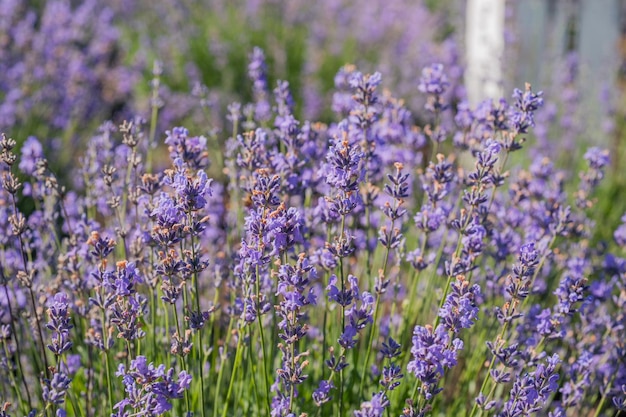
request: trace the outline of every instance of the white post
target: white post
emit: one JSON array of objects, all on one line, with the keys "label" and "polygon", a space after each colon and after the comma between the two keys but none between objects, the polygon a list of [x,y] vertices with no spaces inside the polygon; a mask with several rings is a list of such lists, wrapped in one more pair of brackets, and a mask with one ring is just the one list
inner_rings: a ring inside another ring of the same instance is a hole
[{"label": "white post", "polygon": [[466,80],[467,92],[469,101],[473,105],[487,98],[497,98],[502,97],[502,61],[504,46],[505,0],[468,0],[466,12],[466,37],[467,63]]}]

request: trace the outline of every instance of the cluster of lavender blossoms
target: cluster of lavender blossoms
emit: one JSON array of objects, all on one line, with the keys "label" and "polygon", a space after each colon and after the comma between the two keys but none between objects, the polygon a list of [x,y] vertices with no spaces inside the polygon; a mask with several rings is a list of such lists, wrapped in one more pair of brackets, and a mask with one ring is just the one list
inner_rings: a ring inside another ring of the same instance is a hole
[{"label": "cluster of lavender blossoms", "polygon": [[329,123],[299,120],[289,83],[280,79],[272,90],[264,51],[256,47],[248,58],[253,102],[230,104],[227,117],[231,129],[217,132],[219,154],[210,148],[214,140],[178,126],[159,133],[155,110],[149,123],[138,116],[119,125],[106,121],[88,141],[62,181],[47,160],[55,156],[33,135],[19,144],[4,134],[0,146],[0,416],[58,417],[213,416],[352,416],[357,417],[461,415],[468,416],[617,416],[626,409],[626,215],[614,234],[614,242],[598,242],[594,235],[595,193],[610,162],[608,152],[594,147],[585,152],[582,172],[568,174],[534,148],[532,160],[524,159],[523,150],[533,147],[532,132],[544,97],[527,85],[507,99],[485,101],[474,107],[452,98],[453,76],[443,64],[428,65],[413,88],[423,94],[424,111],[415,115],[386,89],[384,73],[364,74],[351,64],[340,68],[330,100],[334,117]]}]

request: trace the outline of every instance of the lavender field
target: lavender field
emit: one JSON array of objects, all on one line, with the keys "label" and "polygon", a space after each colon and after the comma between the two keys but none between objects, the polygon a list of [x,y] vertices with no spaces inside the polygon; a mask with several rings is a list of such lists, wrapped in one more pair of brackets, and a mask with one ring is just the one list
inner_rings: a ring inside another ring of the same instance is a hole
[{"label": "lavender field", "polygon": [[615,62],[597,95],[582,75],[591,65],[580,47],[579,2],[564,0],[557,10],[569,18],[558,56],[542,65],[543,79],[530,71],[522,7],[508,0],[502,14],[501,55],[494,58],[490,81],[472,65],[471,26],[487,26],[487,15],[467,22],[474,1],[222,0],[84,0],[0,0],[0,319],[0,417],[229,417],[234,416],[307,417],[539,416],[560,417],[626,416],[626,127],[626,22],[614,49]]}]

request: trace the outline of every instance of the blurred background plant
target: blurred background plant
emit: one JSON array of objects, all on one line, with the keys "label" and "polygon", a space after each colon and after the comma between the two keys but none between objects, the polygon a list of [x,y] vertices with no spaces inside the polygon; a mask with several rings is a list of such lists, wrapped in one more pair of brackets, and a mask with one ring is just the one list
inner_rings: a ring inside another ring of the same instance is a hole
[{"label": "blurred background plant", "polygon": [[[226,107],[234,101],[245,103],[252,101],[255,89],[248,84],[248,60],[255,46],[264,50],[269,89],[279,80],[288,80],[297,118],[333,122],[332,104],[338,69],[349,63],[366,72],[380,71],[384,77],[383,87],[395,93],[415,115],[418,126],[428,121],[421,119],[424,98],[417,89],[421,68],[435,62],[444,64],[450,85],[445,100],[454,107],[468,99],[473,106],[485,98],[497,98],[528,81],[545,92],[546,104],[536,115],[537,124],[529,156],[550,156],[559,167],[574,172],[582,167],[585,145],[609,146],[614,161],[598,207],[608,221],[596,225],[596,239],[608,240],[626,206],[626,200],[618,198],[626,186],[626,176],[620,168],[626,161],[626,5],[618,0],[597,2],[574,0],[533,0],[524,2],[484,0],[380,0],[364,2],[345,0],[322,0],[314,3],[304,0],[171,0],[155,2],[144,0],[61,0],[39,1],[3,0],[0,4],[0,129],[21,144],[32,135],[57,156],[49,163],[61,178],[89,136],[105,120],[120,121],[138,116],[159,124],[151,127],[151,143],[159,143],[166,130],[181,124],[210,138],[209,149],[217,153],[225,146],[222,133],[228,125]],[[503,50],[487,53],[489,68],[500,68],[495,93],[482,90],[468,98],[466,85],[483,85],[491,73],[467,74],[469,41],[486,48],[490,41],[485,36],[502,36]],[[483,19],[500,19],[501,32],[483,34],[478,42],[467,36],[469,26],[489,26]],[[471,8],[479,8],[478,18],[468,23]],[[451,117],[442,124],[450,128]],[[496,6],[496,13],[486,13]]]}]

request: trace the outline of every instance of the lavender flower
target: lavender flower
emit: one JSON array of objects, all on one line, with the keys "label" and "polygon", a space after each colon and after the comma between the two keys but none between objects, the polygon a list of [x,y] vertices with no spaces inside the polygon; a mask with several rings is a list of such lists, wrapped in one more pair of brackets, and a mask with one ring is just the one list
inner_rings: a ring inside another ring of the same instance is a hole
[{"label": "lavender flower", "polygon": [[457,277],[457,281],[451,284],[451,291],[439,312],[439,317],[441,317],[443,325],[453,334],[457,334],[462,329],[472,327],[477,319],[479,310],[477,304],[480,297],[480,287],[475,284],[471,286],[467,280],[461,275]]},{"label": "lavender flower", "polygon": [[354,417],[383,417],[385,409],[389,406],[389,401],[387,397],[383,391],[378,393],[374,394],[371,400],[363,403],[362,402],[360,410],[354,411]]},{"label": "lavender flower", "polygon": [[533,373],[528,373],[517,378],[510,393],[510,399],[505,403],[502,411],[497,415],[500,417],[508,417],[528,415],[536,412],[542,409],[550,395],[558,389],[557,383],[559,376],[557,372],[557,368],[560,360],[556,354],[546,359],[546,364],[542,363],[537,366]]},{"label": "lavender flower", "polygon": [[167,370],[163,364],[156,367],[143,356],[139,356],[130,362],[130,366],[127,370],[121,363],[115,376],[121,377],[125,387],[126,397],[115,405],[118,415],[122,416],[125,409],[130,408],[133,414],[142,415],[160,415],[172,409],[172,400],[182,398],[184,391],[189,389],[192,380],[191,375],[184,371],[179,372],[177,377],[174,376],[174,369]]},{"label": "lavender flower", "polygon": [[55,372],[51,380],[47,381],[43,388],[43,398],[46,404],[50,404],[59,405],[64,403],[66,395],[71,383],[71,380],[68,376],[61,372]]},{"label": "lavender flower", "polygon": [[428,95],[427,102],[425,106],[426,109],[433,112],[440,112],[445,110],[446,106],[443,101],[443,95],[450,85],[448,78],[444,72],[444,68],[443,64],[431,64],[433,65],[423,68],[418,87],[419,91]]},{"label": "lavender flower", "polygon": [[604,177],[604,171],[610,162],[609,154],[608,150],[595,147],[592,147],[585,152],[584,158],[588,164],[589,167],[587,171],[580,174],[581,182],[579,190],[577,194],[577,205],[582,208],[592,207],[593,202],[589,200],[590,195],[599,183]]},{"label": "lavender flower", "polygon": [[269,90],[269,85],[267,79],[267,70],[264,52],[261,48],[255,47],[249,58],[248,74],[253,84],[253,91],[256,103],[255,104],[255,115],[258,121],[267,121],[271,116],[271,107],[268,100]]},{"label": "lavender flower", "polygon": [[21,155],[20,162],[18,167],[24,174],[29,175],[33,175],[37,167],[37,162],[43,157],[43,148],[40,142],[35,137],[31,136],[27,138],[27,139],[21,149]]},{"label": "lavender flower", "polygon": [[190,137],[188,130],[182,127],[175,127],[170,131],[166,131],[166,136],[165,143],[168,147],[170,154],[170,158],[173,162],[180,158],[191,170],[200,170],[206,168],[209,162],[207,148],[207,140],[204,136],[194,137]]},{"label": "lavender flower", "polygon": [[463,349],[463,342],[457,338],[452,340],[448,334],[446,327],[440,325],[435,329],[430,326],[423,327],[419,325],[415,327],[412,340],[413,344],[411,350],[412,359],[407,366],[407,370],[415,375],[421,383],[419,390],[426,400],[429,400],[443,389],[438,387],[438,383],[443,376],[446,368],[451,368],[457,364],[457,351]]},{"label": "lavender flower", "polygon": [[335,140],[328,152],[326,157],[328,164],[326,178],[326,182],[330,185],[340,190],[346,194],[357,191],[359,182],[363,179],[363,171],[361,161],[364,156],[359,147],[352,145],[345,138]]},{"label": "lavender flower", "polygon": [[347,323],[338,341],[341,346],[345,349],[351,349],[355,347],[356,343],[355,337],[369,324],[373,322],[374,297],[368,292],[359,292],[358,279],[352,275],[347,276],[347,282],[351,285],[342,290],[337,287],[337,277],[332,275],[326,288],[329,299],[335,302],[344,308]]},{"label": "lavender flower", "polygon": [[188,213],[203,209],[207,204],[207,198],[213,195],[211,187],[212,180],[207,177],[205,171],[201,170],[193,177],[187,174],[182,165],[182,161],[177,160],[177,170],[173,175],[166,177],[166,183],[176,190],[178,205],[183,212]]},{"label": "lavender flower", "polygon": [[518,89],[514,89],[513,98],[515,101],[513,107],[510,107],[510,112],[508,116],[509,120],[509,126],[514,134],[523,134],[528,132],[528,129],[535,126],[534,113],[537,109],[543,105],[542,92],[537,93],[533,93],[531,89],[531,85],[527,83],[524,92]]},{"label": "lavender flower", "polygon": [[313,392],[312,396],[313,400],[318,407],[327,402],[332,398],[329,395],[330,391],[335,387],[331,381],[322,380],[319,385],[317,389]]},{"label": "lavender flower", "polygon": [[52,343],[47,347],[56,355],[61,355],[72,347],[72,343],[70,340],[70,331],[73,327],[69,313],[69,299],[66,293],[57,293],[54,297],[53,301],[47,312],[50,321],[46,325],[47,328],[53,332],[52,339]]}]

